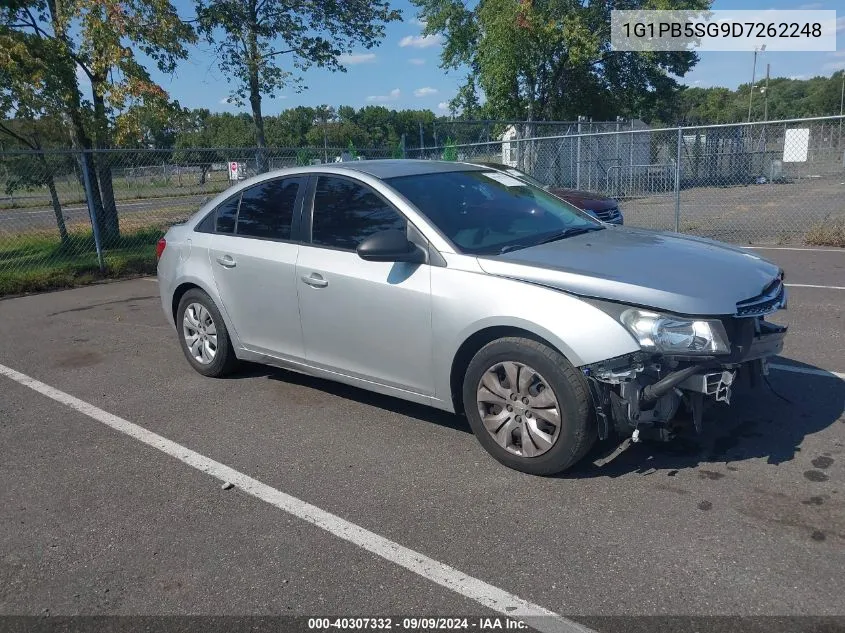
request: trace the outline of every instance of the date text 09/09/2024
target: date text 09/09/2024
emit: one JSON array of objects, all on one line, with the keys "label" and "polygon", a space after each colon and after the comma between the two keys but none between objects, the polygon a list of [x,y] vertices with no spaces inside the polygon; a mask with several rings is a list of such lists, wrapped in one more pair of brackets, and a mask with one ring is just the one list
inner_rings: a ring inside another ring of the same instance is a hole
[{"label": "date text 09/09/2024", "polygon": [[482,632],[504,630],[524,630],[529,628],[527,624],[519,620],[502,617],[409,617],[402,618],[382,617],[324,617],[324,618],[308,618],[308,629],[315,631],[348,630],[393,630],[416,631],[439,630],[470,630]]}]

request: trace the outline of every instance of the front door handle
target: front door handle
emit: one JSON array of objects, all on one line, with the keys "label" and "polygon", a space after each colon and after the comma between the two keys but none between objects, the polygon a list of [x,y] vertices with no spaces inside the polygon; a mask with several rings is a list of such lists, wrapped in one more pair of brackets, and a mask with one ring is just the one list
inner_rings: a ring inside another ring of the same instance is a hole
[{"label": "front door handle", "polygon": [[302,276],[301,278],[303,282],[312,287],[317,288],[323,288],[327,286],[329,282],[317,273],[313,273],[309,276]]},{"label": "front door handle", "polygon": [[236,266],[235,260],[229,255],[222,255],[224,256],[217,257],[216,260],[220,265],[226,268],[232,268]]}]

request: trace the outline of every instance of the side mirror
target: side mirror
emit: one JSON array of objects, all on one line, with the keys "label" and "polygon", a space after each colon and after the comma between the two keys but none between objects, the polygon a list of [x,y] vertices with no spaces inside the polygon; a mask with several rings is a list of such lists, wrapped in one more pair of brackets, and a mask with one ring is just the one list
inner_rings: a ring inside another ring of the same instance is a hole
[{"label": "side mirror", "polygon": [[425,259],[425,253],[420,247],[408,240],[406,234],[402,231],[391,229],[375,233],[364,240],[357,247],[357,255],[366,261],[387,262],[400,262],[423,263]]}]

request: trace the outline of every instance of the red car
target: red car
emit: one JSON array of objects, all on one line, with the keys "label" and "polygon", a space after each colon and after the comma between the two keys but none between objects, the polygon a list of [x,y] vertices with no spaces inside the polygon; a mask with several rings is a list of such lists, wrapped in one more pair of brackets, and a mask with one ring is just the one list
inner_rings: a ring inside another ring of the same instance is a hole
[{"label": "red car", "polygon": [[612,224],[621,225],[625,222],[617,200],[597,193],[573,189],[547,186],[526,173],[512,167],[498,163],[473,161],[472,163],[502,172],[545,190],[593,216],[601,221]]}]

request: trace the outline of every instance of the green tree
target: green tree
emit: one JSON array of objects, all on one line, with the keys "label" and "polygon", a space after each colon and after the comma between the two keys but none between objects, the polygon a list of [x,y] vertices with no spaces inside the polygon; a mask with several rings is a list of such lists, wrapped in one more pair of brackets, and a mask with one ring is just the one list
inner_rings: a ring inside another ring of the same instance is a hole
[{"label": "green tree", "polygon": [[316,112],[314,108],[303,106],[298,106],[295,108],[284,110],[278,116],[265,118],[266,139],[269,145],[280,147],[301,147],[307,144],[306,135],[313,126],[316,118]]},{"label": "green tree", "polygon": [[206,109],[189,111],[176,135],[174,159],[181,164],[201,167],[198,185],[204,185],[209,171],[214,163],[228,162],[231,157],[220,148],[254,148],[254,129],[250,118],[247,114],[234,115],[230,113],[212,114]]},{"label": "green tree", "polygon": [[[165,72],[173,72],[178,60],[187,56],[185,43],[194,39],[193,29],[181,21],[170,0],[14,0],[0,6],[0,37],[8,54],[0,57],[0,63],[12,74],[21,72],[20,47],[46,72],[55,76],[54,83],[68,121],[74,147],[81,150],[104,149],[112,146],[115,129],[112,125],[120,115],[135,105],[145,104],[152,108],[170,107],[170,103],[164,90],[153,82],[138,55],[142,54]],[[108,243],[120,237],[109,155],[98,154],[94,167],[84,160],[92,188],[92,202],[101,233]],[[77,71],[91,84],[90,101],[83,99]],[[132,129],[130,124],[117,130]]]},{"label": "green tree", "polygon": [[[648,111],[658,111],[661,103],[670,102],[679,86],[673,76],[683,76],[697,61],[696,54],[688,52],[661,52],[639,53],[610,51],[610,12],[620,4],[611,0],[597,0],[587,3],[580,0],[480,0],[471,6],[461,0],[412,0],[426,24],[425,33],[446,36],[440,64],[447,69],[471,68],[471,75],[457,105],[472,111],[476,106],[472,75],[490,103],[490,113],[496,117],[533,121],[545,119],[574,119],[577,115],[588,113],[597,119],[609,119],[616,115],[636,115]],[[707,9],[710,0],[629,0],[624,8]]]},{"label": "green tree", "polygon": [[[256,143],[261,150],[267,147],[262,105],[264,95],[271,97],[290,84],[299,90],[303,88],[301,72],[315,65],[334,71],[346,70],[338,60],[340,54],[351,51],[353,46],[374,47],[383,36],[385,23],[400,19],[400,14],[390,9],[387,0],[333,0],[329,2],[282,2],[278,0],[195,0],[200,29],[215,46],[222,69],[233,86],[231,100],[239,106],[249,102],[256,133]],[[267,170],[269,162],[265,152],[260,150],[258,168],[262,172]],[[288,55],[289,63],[283,67],[279,60]]]},{"label": "green tree", "polygon": [[[15,190],[23,188],[29,189],[46,186],[49,192],[60,238],[63,245],[70,242],[55,181],[57,171],[68,172],[67,161],[56,155],[49,156],[43,151],[46,146],[64,145],[65,136],[58,118],[62,105],[59,96],[62,89],[62,77],[54,75],[36,56],[28,55],[22,45],[26,43],[41,44],[32,37],[20,38],[11,38],[8,33],[0,32],[0,44],[4,53],[0,55],[0,133],[12,142],[13,146],[34,152],[6,158],[3,163],[8,175],[5,190],[10,196]],[[32,166],[33,156],[38,166]]]},{"label": "green tree", "polygon": [[318,123],[310,129],[306,136],[307,144],[312,147],[342,148],[350,144],[359,147],[370,147],[369,138],[366,130],[351,122],[335,121],[324,122]]}]

